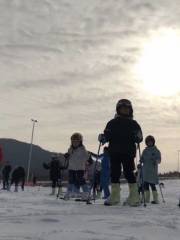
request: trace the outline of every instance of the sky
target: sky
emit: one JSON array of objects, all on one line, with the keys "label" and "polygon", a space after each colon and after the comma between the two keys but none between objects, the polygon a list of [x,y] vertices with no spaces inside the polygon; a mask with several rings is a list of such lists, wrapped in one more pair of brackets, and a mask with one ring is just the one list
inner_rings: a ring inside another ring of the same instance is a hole
[{"label": "sky", "polygon": [[[134,119],[138,121],[142,128],[144,137],[150,134],[155,136],[157,147],[162,151],[162,162],[160,172],[178,169],[178,151],[180,147],[179,141],[180,119],[179,107],[180,97],[180,71],[178,67],[180,59],[180,32],[179,28],[180,16],[179,0],[161,0],[106,0],[87,0],[0,0],[0,100],[1,117],[0,132],[1,138],[13,138],[21,141],[30,142],[32,129],[32,119],[36,119],[33,143],[51,151],[66,152],[70,144],[70,137],[73,132],[82,132],[84,139],[84,143],[87,149],[96,152],[98,147],[97,136],[103,131],[106,124],[115,114],[115,105],[120,98],[127,98],[132,101],[134,112]],[[140,148],[144,149],[144,143]]]}]

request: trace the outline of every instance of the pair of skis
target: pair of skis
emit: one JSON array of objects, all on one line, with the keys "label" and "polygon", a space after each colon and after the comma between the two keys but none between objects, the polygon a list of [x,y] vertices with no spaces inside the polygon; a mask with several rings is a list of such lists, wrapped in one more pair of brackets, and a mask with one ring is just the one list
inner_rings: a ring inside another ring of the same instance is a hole
[{"label": "pair of skis", "polygon": [[[63,196],[58,198],[59,199],[66,201],[72,200],[78,202],[87,202],[87,199],[79,198],[68,198],[68,199]],[[90,199],[93,200],[95,199]]]}]

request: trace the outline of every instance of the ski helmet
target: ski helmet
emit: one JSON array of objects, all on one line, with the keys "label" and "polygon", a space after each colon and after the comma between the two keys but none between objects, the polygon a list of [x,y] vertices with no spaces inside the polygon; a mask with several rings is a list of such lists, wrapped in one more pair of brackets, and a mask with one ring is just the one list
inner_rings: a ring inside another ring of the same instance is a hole
[{"label": "ski helmet", "polygon": [[152,142],[154,147],[155,143],[155,138],[151,135],[149,135],[145,138],[145,142],[147,146],[148,142]]},{"label": "ski helmet", "polygon": [[83,138],[81,134],[76,132],[77,133],[73,133],[71,137],[71,141],[76,140],[78,140],[82,142],[83,140]]},{"label": "ski helmet", "polygon": [[119,109],[124,106],[129,108],[130,111],[129,116],[129,117],[133,118],[133,110],[132,105],[130,100],[126,99],[121,99],[117,102],[116,106],[116,110],[117,114],[119,113]]}]

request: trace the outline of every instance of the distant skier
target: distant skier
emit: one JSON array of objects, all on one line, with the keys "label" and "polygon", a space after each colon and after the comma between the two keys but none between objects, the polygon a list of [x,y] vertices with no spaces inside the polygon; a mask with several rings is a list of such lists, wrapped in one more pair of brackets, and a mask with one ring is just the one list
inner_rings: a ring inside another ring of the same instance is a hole
[{"label": "distant skier", "polygon": [[133,110],[132,105],[130,101],[126,99],[122,99],[117,102],[116,109],[117,115],[111,120],[107,124],[105,128],[104,133],[99,135],[99,141],[103,143],[109,142],[109,149],[111,172],[111,194],[109,198],[105,201],[104,205],[115,205],[120,203],[120,179],[122,167],[123,169],[124,175],[128,182],[129,188],[129,195],[125,203],[131,206],[136,206],[140,204],[140,202],[136,180],[136,178],[133,172],[135,168],[134,160],[136,153],[136,143],[140,143],[142,140],[142,133],[141,129],[139,125],[133,118]]},{"label": "distant skier", "polygon": [[50,179],[52,182],[52,193],[51,191],[50,195],[55,195],[56,193],[56,188],[60,186],[58,185],[61,178],[61,164],[58,158],[58,155],[56,154],[52,154],[51,161],[48,163],[43,163],[43,167],[48,170],[49,170],[49,175]]},{"label": "distant skier", "polygon": [[3,154],[3,150],[1,145],[0,148],[0,165],[3,163],[4,159]]},{"label": "distant skier", "polygon": [[160,164],[161,160],[161,154],[157,147],[155,145],[155,138],[152,136],[150,135],[145,138],[146,148],[143,150],[140,162],[141,161],[143,165],[142,167],[143,171],[143,179],[144,183],[145,199],[146,203],[149,203],[150,201],[150,192],[149,187],[151,187],[153,199],[151,202],[151,203],[155,204],[159,203],[158,198],[158,192],[157,194],[156,184],[158,184],[158,164]]},{"label": "distant skier", "polygon": [[34,175],[32,180],[33,184],[33,186],[36,186],[37,184],[37,177]]},{"label": "distant skier", "polygon": [[15,190],[13,191],[18,192],[18,187],[21,182],[21,187],[22,191],[24,191],[25,177],[25,169],[21,166],[19,166],[13,170],[11,177],[11,185],[14,184],[15,184]]},{"label": "distant skier", "polygon": [[97,157],[97,155],[91,152],[89,152],[90,156],[88,160],[86,161],[85,170],[85,178],[88,183],[89,187],[89,189],[93,190],[93,197],[95,198],[99,198],[101,197],[101,193],[102,189],[100,185],[101,167],[101,165],[99,161],[96,165],[96,162],[92,159],[92,155],[93,157]]},{"label": "distant skier", "polygon": [[80,187],[82,188],[83,192],[82,197],[85,199],[88,195],[88,187],[86,183],[84,173],[85,175],[85,166],[86,162],[89,158],[89,154],[83,144],[83,138],[81,134],[79,133],[74,133],[71,137],[71,143],[70,147],[65,155],[66,159],[67,157],[69,162],[68,171],[68,186],[67,191],[64,197],[64,198],[68,200],[71,197],[75,195],[78,196],[80,192]]},{"label": "distant skier", "polygon": [[[99,180],[100,189],[103,190],[104,194],[103,198],[106,199],[110,196],[110,192],[109,188],[110,182],[110,159],[109,154],[108,147],[105,146],[102,154],[98,155],[100,156],[98,157],[101,162],[100,174],[99,178],[100,182]],[[97,157],[97,155],[93,153],[91,153],[92,156]],[[98,179],[98,174],[96,177],[95,175],[95,180]]]},{"label": "distant skier", "polygon": [[7,162],[3,169],[2,168],[2,173],[3,187],[4,190],[9,190],[9,183],[10,185],[9,181],[10,173],[12,169],[11,165]]}]

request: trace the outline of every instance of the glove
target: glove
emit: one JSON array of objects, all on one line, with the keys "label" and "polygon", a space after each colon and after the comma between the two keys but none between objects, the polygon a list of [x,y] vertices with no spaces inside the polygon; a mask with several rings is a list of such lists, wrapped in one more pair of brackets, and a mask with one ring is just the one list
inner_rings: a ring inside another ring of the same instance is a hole
[{"label": "glove", "polygon": [[65,159],[68,159],[70,155],[69,153],[65,153],[64,155]]},{"label": "glove", "polygon": [[50,164],[48,164],[44,162],[43,161],[43,165],[44,169],[48,170],[50,168],[49,165]]},{"label": "glove", "polygon": [[103,144],[107,143],[106,142],[106,139],[104,134],[99,134],[98,139],[99,142]]},{"label": "glove", "polygon": [[143,138],[142,133],[139,129],[139,131],[135,131],[134,134],[134,140],[136,144],[137,142],[137,144],[141,142],[142,142]]},{"label": "glove", "polygon": [[137,164],[137,169],[141,169],[142,167],[142,163],[138,163],[140,164]]}]

